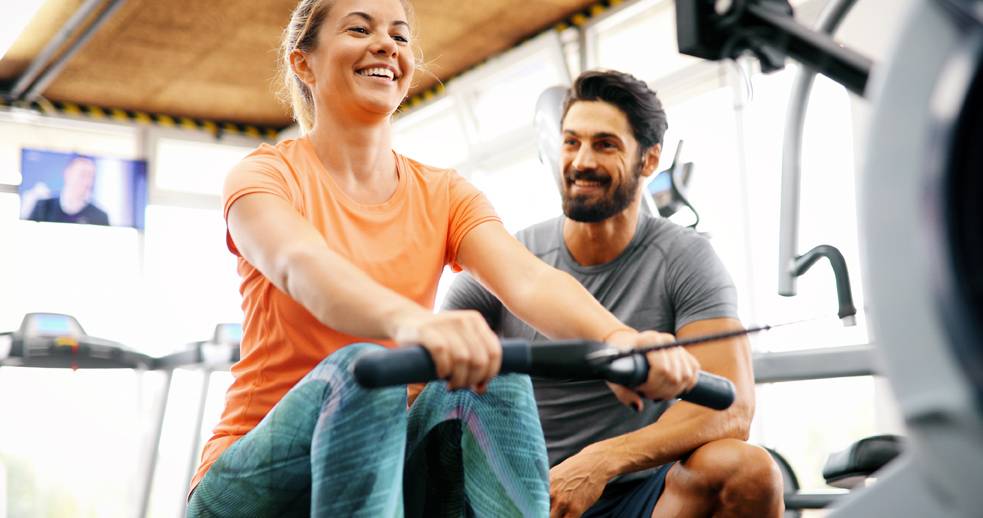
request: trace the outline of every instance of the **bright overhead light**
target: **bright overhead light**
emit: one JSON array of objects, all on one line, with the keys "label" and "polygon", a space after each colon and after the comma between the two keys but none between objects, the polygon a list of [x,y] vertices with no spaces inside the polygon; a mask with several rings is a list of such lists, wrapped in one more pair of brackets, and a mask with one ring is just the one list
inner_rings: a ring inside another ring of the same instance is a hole
[{"label": "bright overhead light", "polygon": [[4,2],[7,4],[0,8],[0,59],[4,58],[3,57],[16,40],[44,2],[44,0],[18,0],[14,2]]}]

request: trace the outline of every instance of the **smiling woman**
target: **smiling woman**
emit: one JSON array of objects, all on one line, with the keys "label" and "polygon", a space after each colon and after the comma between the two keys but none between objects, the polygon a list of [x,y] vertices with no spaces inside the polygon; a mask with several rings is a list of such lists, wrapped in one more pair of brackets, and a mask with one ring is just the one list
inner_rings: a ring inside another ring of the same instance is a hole
[{"label": "smiling woman", "polygon": [[[463,479],[441,482],[446,494],[423,490],[436,487],[421,479],[421,493],[402,498],[403,451],[429,451],[431,442],[445,446],[449,456],[488,458],[467,471],[481,486],[467,491],[475,509],[489,515],[543,515],[549,504],[545,452],[528,378],[513,376],[490,381],[498,369],[499,345],[479,315],[460,312],[434,316],[431,311],[440,272],[446,263],[476,264],[463,256],[468,238],[480,226],[495,225],[497,239],[510,239],[485,198],[454,172],[427,167],[391,152],[390,117],[406,94],[415,71],[407,3],[392,0],[301,1],[282,41],[284,82],[304,137],[258,149],[231,170],[224,189],[229,248],[238,258],[245,312],[241,360],[235,367],[222,418],[205,447],[189,504],[190,516],[307,516],[394,515],[404,508],[409,515],[429,514],[437,506],[463,509]],[[419,342],[428,347],[448,384],[434,384],[422,393],[407,413],[407,389],[369,391],[354,385],[347,365],[373,344],[356,344],[357,336],[384,344]],[[428,473],[426,454],[409,459],[413,472]],[[448,392],[448,388],[474,387],[495,397],[481,400],[471,392]],[[483,441],[468,440],[472,433],[481,434]],[[506,473],[524,474],[518,483]]]},{"label": "smiling woman", "polygon": [[[338,0],[302,0],[295,10],[289,24],[286,29],[281,46],[282,59],[280,65],[284,88],[283,95],[292,107],[294,117],[303,132],[310,130],[314,120],[315,101],[311,90],[298,74],[294,72],[292,63],[296,52],[311,53],[319,46],[318,40],[324,20]],[[371,35],[372,25],[376,21],[368,13],[357,11],[345,16],[341,30],[367,37]],[[393,20],[392,36],[400,45],[410,44],[412,7],[408,1],[401,0],[400,3],[406,15],[406,19]],[[387,63],[380,64],[378,72],[387,77],[392,81],[397,81],[405,77],[407,86],[411,80],[415,63],[411,60],[409,65],[400,70]],[[413,52],[404,53],[408,58],[412,58]],[[361,73],[368,74],[371,70],[364,68]]]}]

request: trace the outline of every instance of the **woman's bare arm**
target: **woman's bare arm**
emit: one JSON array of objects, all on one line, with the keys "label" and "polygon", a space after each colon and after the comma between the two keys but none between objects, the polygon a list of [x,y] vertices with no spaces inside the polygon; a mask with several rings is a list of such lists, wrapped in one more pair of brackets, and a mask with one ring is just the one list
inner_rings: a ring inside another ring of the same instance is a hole
[{"label": "woman's bare arm", "polygon": [[[639,333],[621,322],[594,299],[592,295],[571,276],[543,263],[514,238],[497,222],[488,222],[480,225],[466,235],[458,250],[458,262],[464,266],[514,314],[545,335],[554,339],[574,338],[606,341],[620,345],[635,346],[663,343],[672,339],[671,335],[653,332]],[[663,400],[673,397],[695,385],[699,363],[685,350],[675,348],[648,354],[650,365],[649,382],[638,388],[649,397]]]},{"label": "woman's bare arm", "polygon": [[230,209],[228,219],[229,232],[242,257],[256,268],[276,286],[310,311],[319,321],[336,330],[356,336],[379,339],[391,338],[397,333],[394,327],[396,316],[426,310],[414,302],[379,284],[345,258],[330,249],[320,234],[288,204],[276,196],[260,193],[247,195],[236,201]]},{"label": "woman's bare arm", "polygon": [[229,232],[242,257],[254,266],[277,287],[303,306],[325,325],[347,334],[372,339],[392,339],[402,344],[419,343],[425,346],[433,357],[440,377],[449,379],[451,388],[478,386],[497,374],[500,362],[500,348],[494,335],[478,312],[460,311],[436,314],[377,282],[342,256],[330,249],[320,234],[288,204],[276,196],[261,193],[247,195],[236,201],[230,209],[228,219]]}]

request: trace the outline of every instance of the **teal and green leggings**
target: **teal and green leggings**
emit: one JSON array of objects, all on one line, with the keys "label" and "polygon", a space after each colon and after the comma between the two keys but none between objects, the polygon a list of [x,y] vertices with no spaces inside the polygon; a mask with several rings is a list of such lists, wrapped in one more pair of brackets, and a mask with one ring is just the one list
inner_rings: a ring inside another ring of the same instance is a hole
[{"label": "teal and green leggings", "polygon": [[507,375],[494,378],[483,396],[467,391],[448,391],[444,382],[430,382],[410,409],[406,410],[406,388],[363,389],[352,379],[351,364],[359,355],[381,346],[355,343],[329,356],[287,393],[268,415],[251,431],[224,452],[196,488],[189,502],[188,517],[279,517],[522,516],[547,516],[549,512],[549,487],[546,451],[530,381],[527,376]]}]

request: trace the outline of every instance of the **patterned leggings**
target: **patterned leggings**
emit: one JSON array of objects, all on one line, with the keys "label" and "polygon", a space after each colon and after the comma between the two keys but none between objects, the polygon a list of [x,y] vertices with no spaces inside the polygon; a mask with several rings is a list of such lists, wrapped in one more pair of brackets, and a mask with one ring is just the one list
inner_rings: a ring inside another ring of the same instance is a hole
[{"label": "patterned leggings", "polygon": [[363,390],[353,379],[350,365],[361,353],[381,347],[373,344],[352,344],[329,356],[291,389],[255,428],[224,452],[196,488],[189,503],[188,517],[330,517],[471,516],[547,516],[549,512],[549,487],[546,451],[530,382],[527,376],[507,375],[493,379],[486,394],[479,396],[469,391],[447,391],[445,382],[430,382],[407,412],[405,387]]}]

